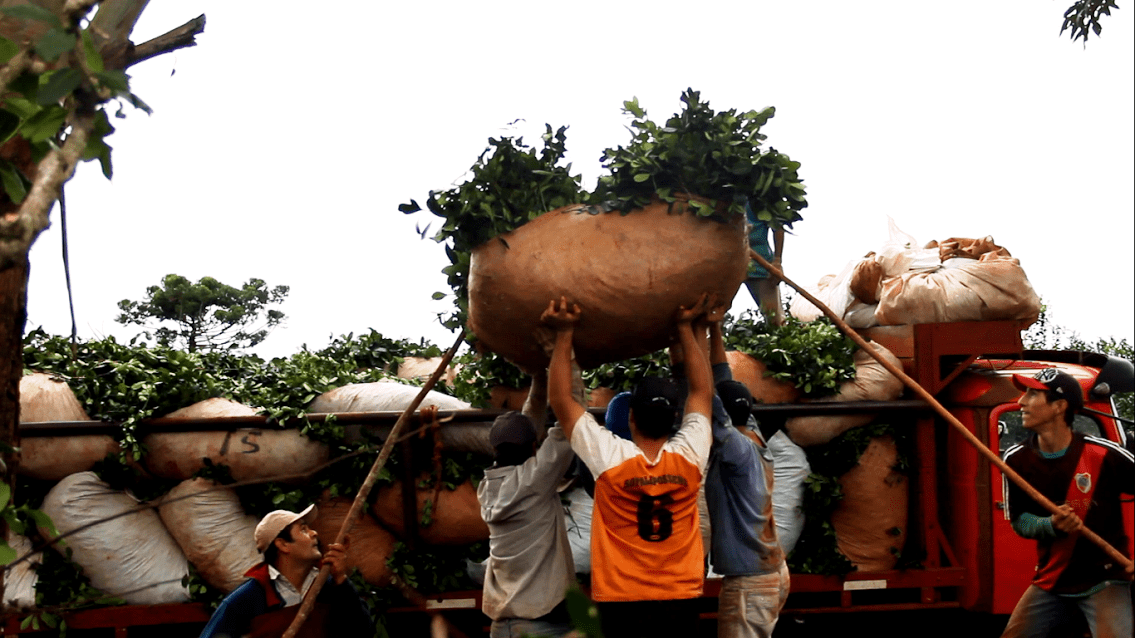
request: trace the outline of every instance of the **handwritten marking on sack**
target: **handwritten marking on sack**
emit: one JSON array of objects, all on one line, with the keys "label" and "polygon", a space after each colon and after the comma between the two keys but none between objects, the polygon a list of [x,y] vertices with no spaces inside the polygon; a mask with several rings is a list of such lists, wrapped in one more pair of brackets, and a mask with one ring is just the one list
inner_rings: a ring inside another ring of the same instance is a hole
[{"label": "handwritten marking on sack", "polygon": [[219,455],[223,456],[227,454],[230,440],[233,433],[230,431],[225,433],[226,434],[221,447],[219,451]]},{"label": "handwritten marking on sack", "polygon": [[260,450],[260,446],[256,443],[249,440],[250,435],[258,437],[261,433],[259,430],[253,430],[241,438],[241,442],[249,447],[250,449],[241,451],[244,454],[252,454],[257,452]]}]

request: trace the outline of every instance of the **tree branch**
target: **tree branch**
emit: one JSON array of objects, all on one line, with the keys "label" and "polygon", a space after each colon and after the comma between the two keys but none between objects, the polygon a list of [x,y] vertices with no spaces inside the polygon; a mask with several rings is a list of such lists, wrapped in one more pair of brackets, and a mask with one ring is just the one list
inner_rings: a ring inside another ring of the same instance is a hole
[{"label": "tree branch", "polygon": [[25,259],[32,243],[49,224],[49,213],[59,194],[61,186],[73,175],[75,168],[85,149],[95,121],[95,112],[73,115],[70,121],[70,132],[61,149],[53,149],[40,163],[36,179],[17,212],[0,217],[0,269],[7,268],[21,260]]},{"label": "tree branch", "polygon": [[153,39],[135,46],[134,54],[126,66],[131,66],[137,63],[178,49],[196,46],[195,36],[204,32],[207,17],[203,14],[179,27]]}]

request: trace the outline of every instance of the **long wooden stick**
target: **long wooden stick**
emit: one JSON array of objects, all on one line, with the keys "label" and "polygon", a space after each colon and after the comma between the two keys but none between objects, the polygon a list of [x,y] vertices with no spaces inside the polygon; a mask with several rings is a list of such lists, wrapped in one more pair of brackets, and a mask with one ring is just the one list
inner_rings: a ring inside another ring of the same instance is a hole
[{"label": "long wooden stick", "polygon": [[[360,513],[379,474],[386,463],[401,430],[440,378],[464,340],[466,330],[462,329],[453,345],[444,355],[438,367],[411,403],[403,412],[387,437],[377,459],[363,482],[333,543],[341,544],[353,526]],[[282,638],[294,638],[312,611],[317,596],[329,576],[331,565],[322,565],[317,577],[305,595],[302,605]]]},{"label": "long wooden stick", "polygon": [[[839,329],[925,401],[982,455],[997,467],[1008,479],[1012,481],[1035,501],[1054,514],[1060,511],[1056,505],[1032,486],[986,446],[933,396],[900,368],[880,355],[877,350],[822,302],[785,276],[780,270],[750,248],[750,257],[776,277],[790,286],[824,313]],[[1082,526],[1079,533],[1098,546],[1114,559],[1129,568],[1133,562],[1092,530]]]}]

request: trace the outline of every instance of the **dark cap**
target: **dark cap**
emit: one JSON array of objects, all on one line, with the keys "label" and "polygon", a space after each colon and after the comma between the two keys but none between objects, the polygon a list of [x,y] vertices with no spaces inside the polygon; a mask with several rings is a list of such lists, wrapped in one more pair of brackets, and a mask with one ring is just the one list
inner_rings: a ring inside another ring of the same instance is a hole
[{"label": "dark cap", "polygon": [[520,446],[530,445],[536,441],[535,427],[530,418],[523,414],[515,411],[511,411],[497,417],[494,421],[489,434],[490,443],[495,449],[503,444],[512,444]]},{"label": "dark cap", "polygon": [[1069,374],[1054,368],[1046,368],[1041,370],[1033,376],[1029,377],[1014,374],[1012,378],[1014,384],[1018,389],[1025,390],[1029,388],[1051,392],[1058,398],[1065,399],[1068,403],[1070,411],[1078,411],[1083,405],[1083,391],[1078,381]]},{"label": "dark cap", "polygon": [[753,402],[751,391],[742,383],[735,380],[725,380],[717,384],[716,391],[726,411],[735,425],[744,424],[750,415]]}]

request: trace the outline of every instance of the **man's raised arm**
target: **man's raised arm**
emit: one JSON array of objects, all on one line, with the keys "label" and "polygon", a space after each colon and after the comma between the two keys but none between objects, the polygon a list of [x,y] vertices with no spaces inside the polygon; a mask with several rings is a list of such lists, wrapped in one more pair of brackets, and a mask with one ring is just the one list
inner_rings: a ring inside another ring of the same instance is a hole
[{"label": "man's raised arm", "polygon": [[707,295],[703,294],[691,308],[681,307],[676,316],[678,338],[684,352],[685,368],[688,385],[688,395],[686,401],[685,414],[698,413],[709,419],[712,409],[712,399],[714,391],[708,354],[693,332],[693,322],[706,312]]},{"label": "man's raised arm", "polygon": [[574,328],[580,319],[581,311],[577,304],[573,304],[569,307],[566,297],[561,297],[558,304],[553,299],[541,317],[541,321],[555,330],[554,346],[548,371],[548,400],[567,439],[571,441],[575,424],[585,411],[584,407],[577,402],[572,393],[572,344]]}]

